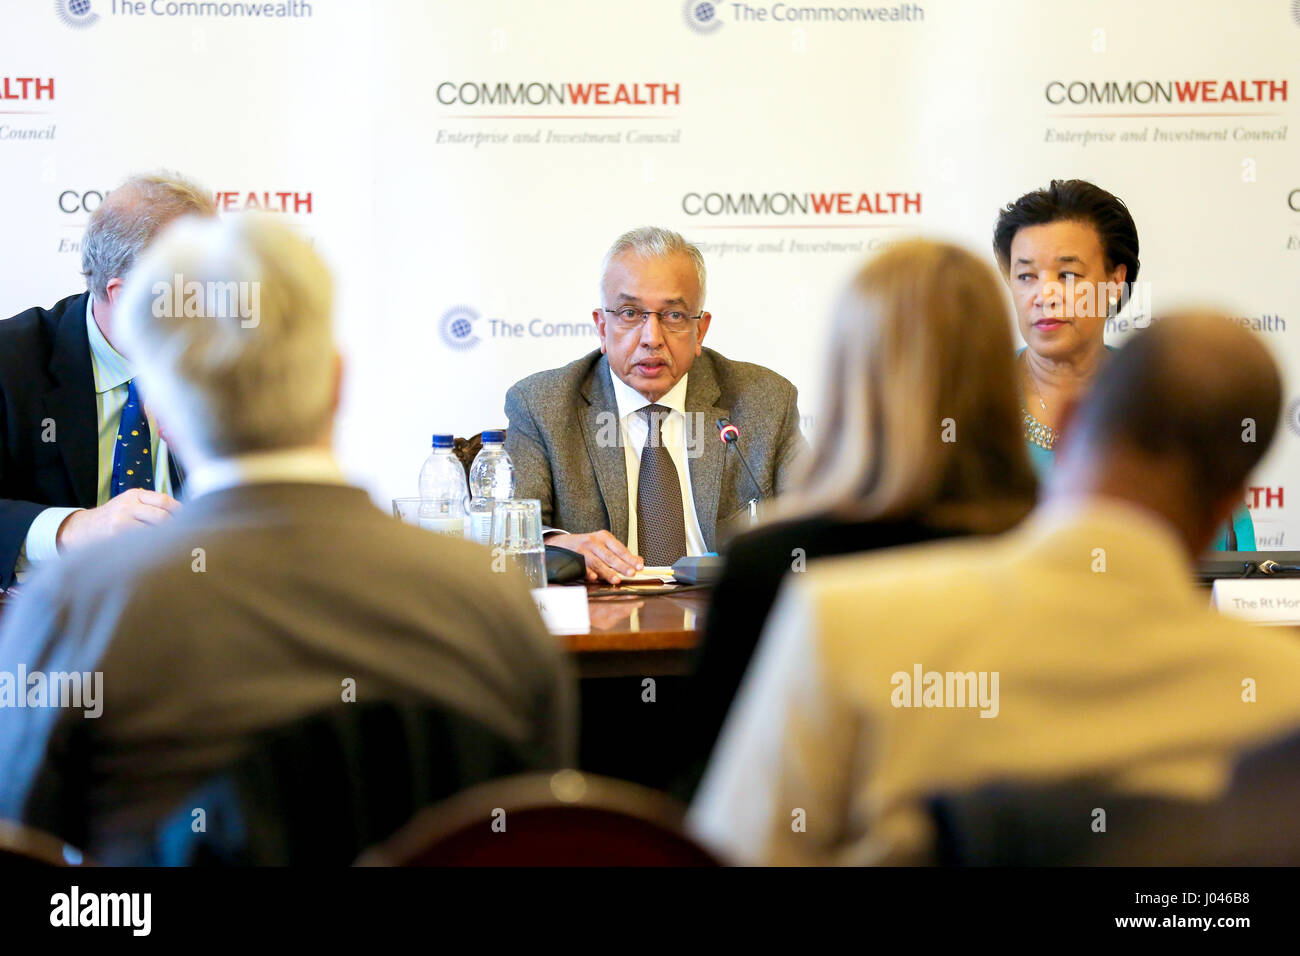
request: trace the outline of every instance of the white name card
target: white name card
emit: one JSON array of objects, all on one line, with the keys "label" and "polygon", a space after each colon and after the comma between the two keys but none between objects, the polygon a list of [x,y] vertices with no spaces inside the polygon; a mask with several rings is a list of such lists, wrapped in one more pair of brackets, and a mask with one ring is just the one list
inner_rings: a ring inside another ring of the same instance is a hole
[{"label": "white name card", "polygon": [[540,614],[548,630],[554,634],[585,634],[590,632],[590,618],[586,588],[579,586],[554,586],[532,589],[531,593]]},{"label": "white name card", "polygon": [[1244,619],[1254,623],[1276,625],[1300,625],[1300,578],[1277,579],[1222,579],[1214,581],[1210,604],[1223,614]]}]

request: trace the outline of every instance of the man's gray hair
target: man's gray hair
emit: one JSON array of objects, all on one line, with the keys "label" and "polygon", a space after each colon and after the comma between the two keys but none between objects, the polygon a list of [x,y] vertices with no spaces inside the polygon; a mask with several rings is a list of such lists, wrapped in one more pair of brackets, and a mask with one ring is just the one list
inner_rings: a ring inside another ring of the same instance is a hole
[{"label": "man's gray hair", "polygon": [[620,236],[607,251],[602,264],[600,283],[600,296],[603,301],[605,279],[611,263],[620,256],[630,252],[643,259],[666,258],[682,252],[689,257],[696,270],[700,292],[699,308],[704,306],[706,288],[706,269],[702,253],[696,245],[687,241],[678,233],[663,228],[646,226],[631,230]]},{"label": "man's gray hair", "polygon": [[123,278],[140,255],[162,227],[181,216],[191,214],[214,216],[216,212],[214,200],[206,190],[181,176],[165,172],[133,175],[110,193],[92,215],[81,245],[82,272],[90,290],[99,301],[107,301],[107,283],[115,278]]}]

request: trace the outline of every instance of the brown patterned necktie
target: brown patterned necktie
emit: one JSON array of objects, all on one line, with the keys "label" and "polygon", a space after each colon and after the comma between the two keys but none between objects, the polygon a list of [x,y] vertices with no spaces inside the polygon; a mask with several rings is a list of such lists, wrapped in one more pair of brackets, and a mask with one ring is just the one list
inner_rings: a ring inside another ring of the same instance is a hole
[{"label": "brown patterned necktie", "polygon": [[682,490],[676,466],[661,439],[661,424],[671,409],[653,403],[637,411],[648,423],[647,439],[640,456],[637,509],[638,549],[647,566],[669,566],[686,554],[686,544]]}]

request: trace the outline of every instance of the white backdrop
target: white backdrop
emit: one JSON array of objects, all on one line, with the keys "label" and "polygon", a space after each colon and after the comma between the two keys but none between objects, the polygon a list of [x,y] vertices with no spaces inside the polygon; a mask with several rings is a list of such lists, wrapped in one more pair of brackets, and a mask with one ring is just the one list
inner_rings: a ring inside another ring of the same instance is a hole
[{"label": "white backdrop", "polygon": [[[798,384],[807,425],[817,407],[830,303],[844,279],[876,247],[917,232],[954,239],[986,255],[998,207],[1053,178],[1086,177],[1126,199],[1140,227],[1142,269],[1156,310],[1208,298],[1257,328],[1281,360],[1288,380],[1288,425],[1255,477],[1250,498],[1262,548],[1300,544],[1300,506],[1289,519],[1285,486],[1300,461],[1300,325],[1300,154],[1296,142],[1300,21],[1291,1],[1094,3],[942,0],[879,7],[665,0],[547,0],[207,3],[167,0],[0,0],[0,316],[80,290],[76,244],[98,195],[132,171],[168,167],[195,177],[238,209],[264,194],[315,241],[338,275],[338,324],[350,371],[337,440],[345,468],[380,501],[411,492],[432,431],[472,432],[504,424],[503,391],[525,373],[566,363],[596,345],[589,327],[600,259],[613,237],[633,225],[664,224],[707,246],[712,347],[777,369]],[[818,197],[842,193],[849,211],[813,212]]]}]

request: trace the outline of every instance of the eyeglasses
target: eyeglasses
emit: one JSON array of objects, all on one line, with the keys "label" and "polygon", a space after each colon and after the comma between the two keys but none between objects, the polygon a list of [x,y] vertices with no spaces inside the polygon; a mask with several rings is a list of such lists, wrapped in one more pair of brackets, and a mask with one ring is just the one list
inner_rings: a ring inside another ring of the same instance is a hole
[{"label": "eyeglasses", "polygon": [[691,315],[681,311],[667,311],[661,312],[640,310],[630,307],[624,307],[616,310],[604,309],[603,311],[615,316],[614,323],[619,331],[631,331],[643,325],[650,315],[656,315],[661,326],[665,331],[674,333],[685,331],[690,323],[701,318],[703,314]]}]

